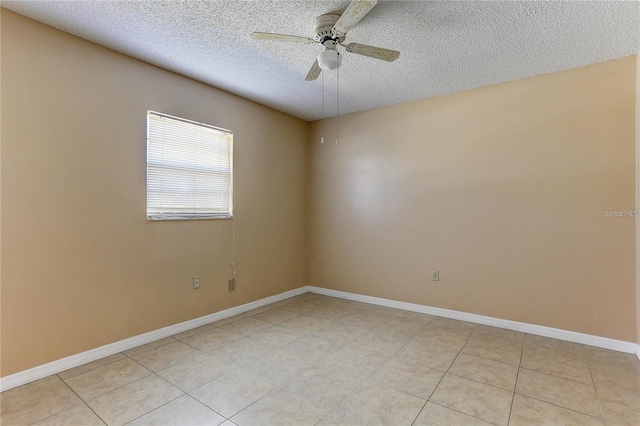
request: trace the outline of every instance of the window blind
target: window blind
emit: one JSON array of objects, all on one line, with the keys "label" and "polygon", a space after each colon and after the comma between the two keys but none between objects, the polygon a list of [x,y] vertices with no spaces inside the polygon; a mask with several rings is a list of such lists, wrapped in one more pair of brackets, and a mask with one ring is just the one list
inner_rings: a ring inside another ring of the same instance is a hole
[{"label": "window blind", "polygon": [[207,219],[232,217],[232,162],[233,134],[227,130],[155,112],[149,111],[147,115],[147,220]]}]

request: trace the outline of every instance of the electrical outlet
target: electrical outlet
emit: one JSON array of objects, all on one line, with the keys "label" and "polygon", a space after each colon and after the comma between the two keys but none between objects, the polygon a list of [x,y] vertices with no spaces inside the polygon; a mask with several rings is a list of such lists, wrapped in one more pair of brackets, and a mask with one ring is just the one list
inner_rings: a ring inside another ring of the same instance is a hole
[{"label": "electrical outlet", "polygon": [[200,287],[200,276],[194,276],[193,279],[193,288],[195,289],[199,289]]},{"label": "electrical outlet", "polygon": [[439,281],[439,270],[432,270],[432,281]]},{"label": "electrical outlet", "polygon": [[228,281],[229,292],[230,291],[234,291],[236,286],[235,278],[233,278]]}]

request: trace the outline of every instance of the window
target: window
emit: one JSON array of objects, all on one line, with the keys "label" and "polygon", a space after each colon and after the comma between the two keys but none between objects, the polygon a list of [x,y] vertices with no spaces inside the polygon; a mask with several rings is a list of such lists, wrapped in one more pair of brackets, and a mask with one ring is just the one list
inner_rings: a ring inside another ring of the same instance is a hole
[{"label": "window", "polygon": [[148,111],[147,116],[147,220],[214,219],[232,217],[232,162],[233,134],[227,130],[155,112]]}]

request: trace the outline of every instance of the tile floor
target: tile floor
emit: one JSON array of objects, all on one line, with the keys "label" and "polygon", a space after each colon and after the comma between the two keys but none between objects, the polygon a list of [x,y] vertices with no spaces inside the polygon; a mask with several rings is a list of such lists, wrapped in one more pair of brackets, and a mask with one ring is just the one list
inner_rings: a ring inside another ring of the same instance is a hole
[{"label": "tile floor", "polygon": [[640,425],[640,362],[635,356],[522,333],[307,293],[293,298],[120,353],[2,393],[0,421],[3,425],[241,425],[488,425]]}]

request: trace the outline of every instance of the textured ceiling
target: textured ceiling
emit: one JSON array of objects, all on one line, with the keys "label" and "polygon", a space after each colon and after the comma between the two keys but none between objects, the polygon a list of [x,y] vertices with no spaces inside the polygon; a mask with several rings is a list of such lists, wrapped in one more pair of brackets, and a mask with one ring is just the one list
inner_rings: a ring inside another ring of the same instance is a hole
[{"label": "textured ceiling", "polygon": [[[340,114],[425,98],[586,65],[635,54],[640,50],[640,3],[607,1],[523,2],[382,1],[348,34],[346,42],[357,42],[401,51],[400,59],[390,63],[345,52],[339,78]],[[249,36],[254,31],[271,32],[313,37],[314,17],[330,12],[340,12],[348,6],[349,1],[146,1],[67,1],[2,1],[3,7],[120,52],[307,120],[321,118],[321,78],[310,83],[303,79],[323,46],[316,44],[306,45],[252,40]],[[325,73],[325,116],[336,115],[336,71]]]}]

